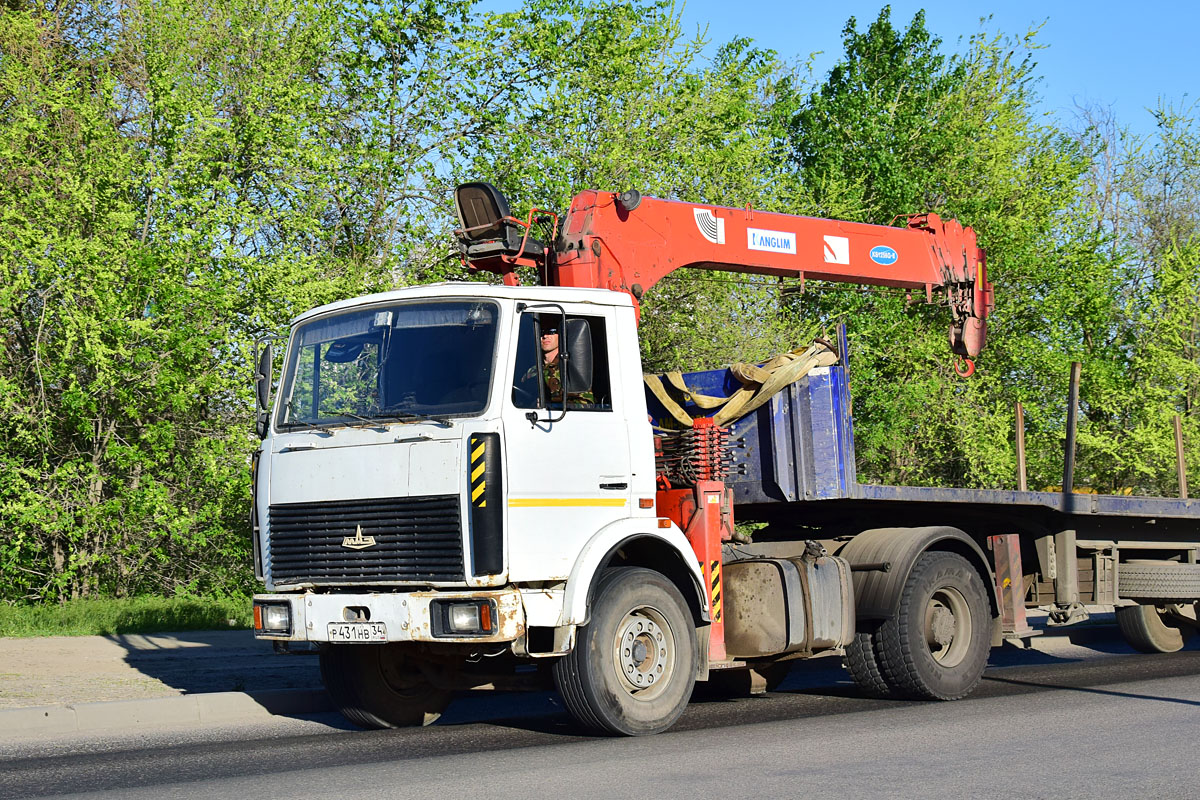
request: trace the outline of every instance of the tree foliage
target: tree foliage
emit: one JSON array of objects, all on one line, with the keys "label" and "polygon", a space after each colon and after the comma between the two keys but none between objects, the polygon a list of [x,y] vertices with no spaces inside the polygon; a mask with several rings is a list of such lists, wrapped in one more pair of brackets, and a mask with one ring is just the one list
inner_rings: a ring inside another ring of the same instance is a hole
[{"label": "tree foliage", "polygon": [[712,41],[686,34],[671,0],[528,0],[514,12],[482,12],[469,0],[135,1],[123,4],[10,2],[0,14],[0,516],[0,597],[10,601],[144,593],[239,592],[251,586],[247,509],[252,429],[249,361],[255,337],[282,332],[293,315],[322,302],[390,287],[463,276],[453,253],[450,187],[465,179],[491,179],[518,208],[563,209],[574,192],[589,187],[886,224],[897,214],[931,211],[972,224],[987,250],[998,303],[977,377],[955,378],[945,344],[945,313],[888,293],[797,286],[715,273],[670,276],[643,302],[642,357],[647,370],[711,367],[795,347],[837,321],[849,323],[860,478],[914,484],[1013,486],[1013,404],[1027,408],[1031,484],[1059,482],[1068,364],[1085,362],[1078,480],[1104,490],[1174,493],[1172,417],[1182,417],[1193,486],[1200,483],[1200,139],[1194,109],[1160,108],[1157,135],[1139,141],[1098,111],[1073,131],[1037,113],[1037,37],[975,36],[951,53],[918,15],[902,28],[885,8],[863,31],[850,19],[839,64],[818,79],[748,40]]}]

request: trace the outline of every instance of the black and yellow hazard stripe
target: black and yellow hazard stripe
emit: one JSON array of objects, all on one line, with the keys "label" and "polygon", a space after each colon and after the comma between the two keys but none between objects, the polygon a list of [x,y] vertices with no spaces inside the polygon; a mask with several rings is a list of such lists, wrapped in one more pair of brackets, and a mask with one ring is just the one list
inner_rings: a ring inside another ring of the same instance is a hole
[{"label": "black and yellow hazard stripe", "polygon": [[470,530],[472,571],[475,576],[498,574],[503,570],[502,504],[502,478],[500,456],[499,433],[473,434],[468,439],[468,490],[470,513]]},{"label": "black and yellow hazard stripe", "polygon": [[470,462],[471,466],[470,477],[471,501],[472,506],[476,508],[485,508],[487,504],[486,490],[487,486],[486,475],[486,463],[487,441],[480,436],[471,438],[471,447]]},{"label": "black and yellow hazard stripe", "polygon": [[720,560],[712,560],[709,565],[710,596],[711,604],[711,618],[713,622],[719,622],[722,618],[722,598],[721,594],[722,566]]}]

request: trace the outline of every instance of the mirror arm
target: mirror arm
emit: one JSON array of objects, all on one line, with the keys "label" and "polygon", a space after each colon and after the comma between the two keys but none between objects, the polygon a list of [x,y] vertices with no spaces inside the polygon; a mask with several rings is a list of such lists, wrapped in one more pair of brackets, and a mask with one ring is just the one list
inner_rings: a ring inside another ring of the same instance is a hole
[{"label": "mirror arm", "polygon": [[560,306],[558,308],[560,317],[558,354],[560,391],[562,406],[560,414],[557,418],[552,417],[547,420],[550,424],[562,421],[566,415],[568,403],[568,394],[567,390],[569,359],[567,345],[567,319],[565,310]]}]

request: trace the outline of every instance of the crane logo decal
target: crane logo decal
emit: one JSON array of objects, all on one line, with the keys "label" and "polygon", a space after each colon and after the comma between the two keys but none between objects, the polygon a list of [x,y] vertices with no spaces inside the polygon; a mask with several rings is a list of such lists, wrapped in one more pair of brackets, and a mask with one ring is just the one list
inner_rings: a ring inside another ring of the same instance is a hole
[{"label": "crane logo decal", "polygon": [[847,237],[824,235],[824,262],[828,263],[846,265],[850,265],[849,252],[849,242]]},{"label": "crane logo decal", "polygon": [[707,240],[714,244],[725,245],[725,234],[724,219],[714,215],[710,209],[694,208],[693,212],[698,229]]},{"label": "crane logo decal", "polygon": [[795,233],[787,232],[747,228],[747,249],[783,253],[795,255],[797,251]]},{"label": "crane logo decal", "polygon": [[872,247],[869,253],[869,257],[874,263],[885,266],[893,264],[898,260],[899,256],[896,250],[888,246],[881,245]]}]

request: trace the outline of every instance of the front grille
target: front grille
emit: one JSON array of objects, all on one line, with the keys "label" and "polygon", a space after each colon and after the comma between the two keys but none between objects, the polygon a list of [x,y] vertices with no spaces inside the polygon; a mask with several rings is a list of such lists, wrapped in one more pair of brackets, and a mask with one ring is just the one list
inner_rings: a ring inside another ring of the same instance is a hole
[{"label": "front grille", "polygon": [[[464,571],[459,499],[456,495],[394,498],[271,505],[269,510],[270,542],[270,562],[272,582],[277,585],[304,583],[323,584],[389,582],[463,582]],[[362,538],[373,537],[375,545],[360,549],[343,546],[344,539],[355,539],[360,527]]]}]

